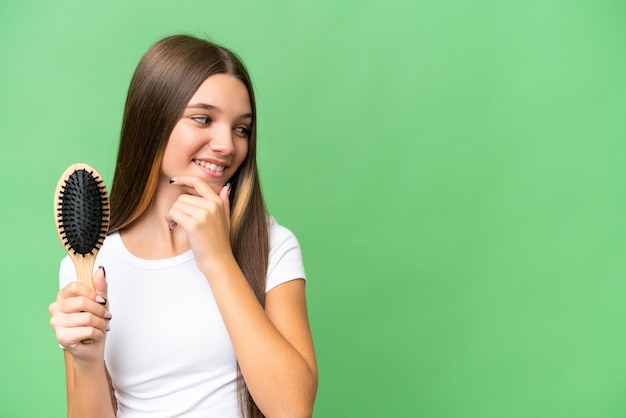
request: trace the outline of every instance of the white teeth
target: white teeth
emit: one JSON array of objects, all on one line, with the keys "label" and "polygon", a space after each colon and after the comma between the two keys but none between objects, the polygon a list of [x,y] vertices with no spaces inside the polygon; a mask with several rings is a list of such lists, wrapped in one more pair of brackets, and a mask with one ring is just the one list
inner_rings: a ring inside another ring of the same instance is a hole
[{"label": "white teeth", "polygon": [[195,163],[212,171],[219,172],[223,172],[223,171],[225,167],[220,165],[217,165],[212,163],[208,163],[204,161],[200,160],[194,160],[194,164]]}]

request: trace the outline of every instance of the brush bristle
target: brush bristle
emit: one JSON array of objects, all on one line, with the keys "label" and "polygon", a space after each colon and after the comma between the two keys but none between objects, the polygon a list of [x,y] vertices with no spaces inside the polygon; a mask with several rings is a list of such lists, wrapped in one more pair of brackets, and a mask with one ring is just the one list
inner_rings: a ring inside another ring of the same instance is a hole
[{"label": "brush bristle", "polygon": [[60,190],[57,205],[57,220],[61,237],[67,249],[82,255],[91,254],[102,245],[108,229],[108,217],[109,205],[107,192],[104,183],[100,177],[84,169],[78,169],[68,176]]}]

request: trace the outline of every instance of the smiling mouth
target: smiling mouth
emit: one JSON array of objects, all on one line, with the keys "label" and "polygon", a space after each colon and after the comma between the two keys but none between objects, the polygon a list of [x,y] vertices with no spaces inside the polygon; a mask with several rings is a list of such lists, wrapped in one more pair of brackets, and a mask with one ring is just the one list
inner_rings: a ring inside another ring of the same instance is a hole
[{"label": "smiling mouth", "polygon": [[220,173],[218,172],[223,172],[226,167],[221,165],[218,165],[213,163],[207,162],[200,160],[193,160],[194,163],[200,166],[215,172]]}]

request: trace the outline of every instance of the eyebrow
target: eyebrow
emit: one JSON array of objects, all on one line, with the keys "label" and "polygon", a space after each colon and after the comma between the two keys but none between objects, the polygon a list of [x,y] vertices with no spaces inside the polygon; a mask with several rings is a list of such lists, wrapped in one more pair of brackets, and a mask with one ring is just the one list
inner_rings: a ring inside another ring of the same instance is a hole
[{"label": "eyebrow", "polygon": [[[220,113],[224,110],[220,108],[220,107],[205,103],[192,103],[194,104],[190,104],[185,108],[190,109],[199,108],[203,109],[212,110],[217,112]],[[247,113],[240,116],[238,117],[241,118],[246,118],[253,119],[253,114],[251,113]]]}]

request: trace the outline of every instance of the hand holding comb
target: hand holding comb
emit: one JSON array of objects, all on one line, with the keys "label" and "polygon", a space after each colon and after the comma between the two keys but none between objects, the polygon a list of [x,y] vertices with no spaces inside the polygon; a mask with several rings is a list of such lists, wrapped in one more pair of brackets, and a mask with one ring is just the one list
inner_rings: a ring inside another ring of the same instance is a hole
[{"label": "hand holding comb", "polygon": [[109,199],[105,184],[98,172],[92,167],[86,164],[79,163],[69,166],[59,180],[54,195],[54,208],[57,233],[75,267],[78,281],[93,289],[93,268],[97,254],[107,234],[109,223]]}]

